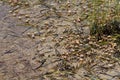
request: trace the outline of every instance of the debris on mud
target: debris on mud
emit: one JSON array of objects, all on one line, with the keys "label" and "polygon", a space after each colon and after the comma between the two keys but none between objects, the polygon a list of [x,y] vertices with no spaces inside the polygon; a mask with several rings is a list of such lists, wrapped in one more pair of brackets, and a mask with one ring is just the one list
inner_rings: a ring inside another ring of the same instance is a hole
[{"label": "debris on mud", "polygon": [[120,13],[119,15],[119,10],[120,6],[116,2],[116,0],[112,0],[110,3],[108,0],[105,1],[101,0],[94,1],[86,0],[46,0],[0,0],[0,79],[5,80],[120,80],[120,50],[119,19]]}]

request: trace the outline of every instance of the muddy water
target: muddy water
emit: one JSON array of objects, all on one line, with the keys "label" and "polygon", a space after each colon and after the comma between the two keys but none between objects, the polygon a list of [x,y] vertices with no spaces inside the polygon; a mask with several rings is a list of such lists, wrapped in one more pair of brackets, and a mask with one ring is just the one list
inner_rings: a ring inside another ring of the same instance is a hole
[{"label": "muddy water", "polygon": [[26,79],[31,77],[29,76],[30,77],[26,77],[26,76],[35,74],[31,67],[29,66],[31,65],[30,63],[33,56],[31,55],[35,55],[34,52],[35,51],[34,47],[36,46],[35,42],[34,42],[29,38],[24,34],[26,34],[25,31],[27,32],[30,28],[29,27],[31,26],[20,26],[20,24],[24,24],[15,17],[13,17],[11,13],[8,12],[13,9],[8,5],[4,4],[1,3],[0,6],[0,80],[28,80]]},{"label": "muddy water", "polygon": [[[52,37],[48,37],[44,38],[44,37],[31,38],[31,37],[32,36],[27,34],[32,32],[30,31],[34,31],[37,29],[31,28],[34,26],[27,25],[22,21],[18,19],[18,16],[15,16],[9,11],[13,10],[13,7],[12,7],[7,4],[2,4],[1,2],[0,7],[0,80],[43,80],[41,76],[42,75],[47,73],[49,69],[50,69],[56,66],[59,63],[56,63],[56,61],[57,57],[51,56],[53,57],[49,57],[53,54],[55,54],[55,50],[54,48],[55,42],[52,42]],[[39,65],[41,65],[44,60],[45,62],[43,69],[41,70],[37,70],[42,67]],[[46,41],[43,45],[43,41],[45,39]],[[44,30],[43,32],[45,32]],[[55,64],[54,62],[55,60]]]}]

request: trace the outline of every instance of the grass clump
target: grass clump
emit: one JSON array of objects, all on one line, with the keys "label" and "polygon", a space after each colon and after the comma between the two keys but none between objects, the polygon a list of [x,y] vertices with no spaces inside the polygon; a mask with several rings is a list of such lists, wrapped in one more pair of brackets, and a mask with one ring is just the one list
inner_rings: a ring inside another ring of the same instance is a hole
[{"label": "grass clump", "polygon": [[116,33],[120,33],[119,30],[120,32],[120,26],[119,28],[120,24],[120,13],[119,15],[120,11],[120,7],[119,2],[118,0],[107,1],[99,0],[93,0],[93,12],[92,12],[90,17],[91,27],[91,35],[96,35],[96,37],[99,41],[100,40],[102,35],[111,35]]}]

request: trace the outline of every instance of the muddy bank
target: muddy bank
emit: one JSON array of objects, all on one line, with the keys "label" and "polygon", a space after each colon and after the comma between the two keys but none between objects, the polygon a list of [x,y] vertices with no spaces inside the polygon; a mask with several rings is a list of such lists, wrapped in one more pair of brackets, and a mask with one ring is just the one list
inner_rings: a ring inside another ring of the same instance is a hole
[{"label": "muddy bank", "polygon": [[[35,6],[11,6],[7,3],[4,3],[0,2],[0,79],[3,80],[78,80],[103,79],[107,80],[108,79],[112,79],[119,80],[120,66],[119,59],[114,56],[116,44],[110,43],[113,41],[108,39],[108,41],[106,45],[102,45],[105,43],[100,42],[96,42],[96,41],[93,36],[93,38],[89,36],[90,31],[88,26],[83,25],[87,23],[85,22],[79,23],[79,19],[77,14],[71,13],[73,12],[69,13],[66,8],[65,13],[61,14],[56,13],[54,7],[62,5],[64,2],[59,5],[58,4],[58,3],[53,1],[53,3],[48,1],[48,3],[50,3],[53,5],[45,4],[47,5],[41,4],[32,3],[30,4]],[[81,11],[81,9],[79,9],[76,5],[75,10],[76,8]],[[74,22],[74,20],[78,20],[78,22]],[[71,6],[70,10],[72,10],[73,9]],[[115,54],[119,55],[119,52]]]}]

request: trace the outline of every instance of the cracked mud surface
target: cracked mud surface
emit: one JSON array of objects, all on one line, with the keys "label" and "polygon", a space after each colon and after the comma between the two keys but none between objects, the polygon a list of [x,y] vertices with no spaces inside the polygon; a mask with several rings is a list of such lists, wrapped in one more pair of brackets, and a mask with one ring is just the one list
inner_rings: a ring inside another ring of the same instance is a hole
[{"label": "cracked mud surface", "polygon": [[[4,5],[1,1],[0,6],[0,80],[119,80],[120,78],[120,62],[115,59],[114,61],[113,61],[109,59],[114,59],[113,56],[114,48],[113,48],[110,43],[108,46],[100,46],[91,41],[87,41],[87,37],[83,37],[86,39],[83,39],[82,35],[78,35],[75,30],[74,24],[70,21],[74,19],[70,15],[67,20],[63,16],[63,18],[56,17],[59,16],[51,11],[44,6],[38,5],[28,8],[22,8],[18,9],[18,11],[11,13],[10,11],[14,10],[14,9],[19,6],[12,7],[6,3]],[[89,34],[89,30],[86,26],[84,33],[82,34],[87,35]],[[99,50],[95,48],[89,49],[90,46],[94,46],[98,48]],[[50,12],[49,15],[45,13]],[[102,57],[103,56],[107,56],[105,57],[107,58]],[[82,61],[85,60],[86,62]],[[39,12],[42,11],[44,12]],[[62,14],[65,15],[67,14]]]}]

